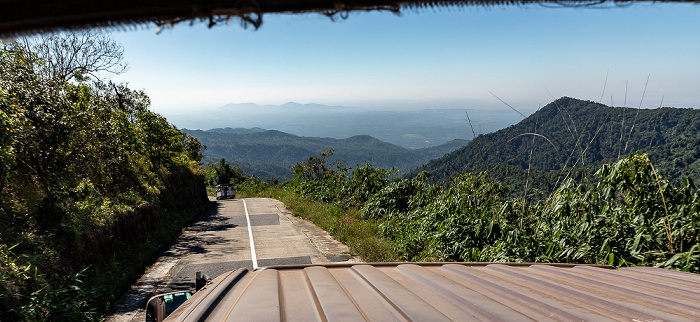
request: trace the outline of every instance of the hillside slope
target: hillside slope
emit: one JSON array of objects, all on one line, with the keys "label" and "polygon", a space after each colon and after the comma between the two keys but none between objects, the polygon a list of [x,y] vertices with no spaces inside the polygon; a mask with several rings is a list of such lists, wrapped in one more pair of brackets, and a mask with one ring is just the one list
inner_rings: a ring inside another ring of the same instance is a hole
[{"label": "hillside slope", "polygon": [[300,162],[327,150],[334,149],[334,157],[348,166],[369,163],[376,167],[380,167],[389,169],[393,167],[398,170],[409,171],[431,160],[464,146],[467,140],[454,140],[439,146],[421,149],[412,150],[396,145],[384,142],[370,136],[364,135],[341,139],[310,137],[302,137],[274,130],[264,131],[247,131],[227,129],[217,129],[206,131],[184,129],[185,132],[199,139],[207,148],[204,154],[203,162],[217,162],[220,158],[224,158],[232,165],[242,168],[245,172],[265,179],[273,177],[280,179],[292,177],[291,168],[296,162]]},{"label": "hillside slope", "polygon": [[[697,139],[700,132],[700,111],[692,109],[673,108],[641,109],[618,107],[611,107],[597,103],[564,97],[547,105],[517,124],[490,134],[480,135],[464,147],[416,169],[412,174],[424,171],[431,173],[436,180],[442,180],[456,173],[469,171],[494,164],[502,164],[535,171],[551,171],[595,164],[605,161],[615,160],[638,151],[658,151],[653,148],[669,145],[665,150],[670,151],[674,142]],[[655,152],[651,153],[653,163],[655,158],[676,159],[672,156],[664,155]],[[679,171],[670,168],[665,171],[677,175]],[[691,164],[695,162],[687,156],[684,164]],[[674,151],[679,152],[679,148],[675,146]],[[664,165],[672,163],[664,161]]]}]

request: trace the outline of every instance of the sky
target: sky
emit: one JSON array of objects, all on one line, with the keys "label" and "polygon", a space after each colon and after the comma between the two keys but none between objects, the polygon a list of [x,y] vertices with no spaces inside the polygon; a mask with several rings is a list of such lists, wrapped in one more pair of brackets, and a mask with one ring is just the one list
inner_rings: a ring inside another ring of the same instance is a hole
[{"label": "sky", "polygon": [[372,110],[393,110],[431,108],[455,108],[464,104],[486,108],[502,104],[497,97],[519,109],[532,111],[563,95],[620,106],[637,107],[675,106],[700,108],[700,6],[691,4],[658,4],[644,3],[621,8],[549,8],[534,6],[483,7],[407,10],[398,15],[389,12],[351,13],[347,19],[331,19],[319,14],[290,15],[264,14],[260,29],[244,28],[234,20],[228,25],[207,28],[206,23],[183,23],[157,33],[155,26],[113,32],[113,37],[123,45],[129,71],[111,80],[128,82],[131,88],[145,90],[152,100],[152,110],[166,114],[221,106],[231,103],[281,104],[289,102],[350,106]]}]

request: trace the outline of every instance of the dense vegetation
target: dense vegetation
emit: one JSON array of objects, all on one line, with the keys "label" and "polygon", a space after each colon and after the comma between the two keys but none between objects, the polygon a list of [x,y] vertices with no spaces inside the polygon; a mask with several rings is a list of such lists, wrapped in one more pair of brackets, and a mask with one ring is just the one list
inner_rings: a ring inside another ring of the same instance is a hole
[{"label": "dense vegetation", "polygon": [[242,169],[247,173],[265,179],[273,178],[282,179],[291,179],[290,169],[296,162],[305,160],[309,155],[315,155],[332,148],[337,158],[348,164],[361,164],[366,161],[380,167],[409,171],[429,161],[465,145],[467,141],[461,140],[455,140],[435,147],[412,150],[392,144],[384,142],[369,136],[355,136],[345,139],[302,137],[278,131],[251,130],[247,131],[239,129],[214,129],[209,131],[193,130],[184,130],[189,134],[195,137],[208,147],[203,162],[216,162],[222,158]]},{"label": "dense vegetation", "polygon": [[[384,237],[392,241],[395,255],[398,259],[412,261],[491,261],[593,263],[622,266],[648,265],[700,273],[700,194],[691,179],[686,179],[681,186],[675,186],[660,177],[646,155],[634,155],[600,167],[596,173],[596,183],[586,184],[567,179],[554,193],[538,201],[521,198],[505,198],[507,187],[492,180],[487,173],[461,175],[453,179],[448,187],[427,183],[429,174],[425,172],[412,179],[398,179],[386,170],[365,165],[350,173],[341,164],[329,161],[330,151],[318,157],[313,157],[295,167],[296,178],[282,187],[311,200],[322,201],[347,210],[350,217],[344,221],[362,221],[378,227]],[[356,252],[371,253],[356,247]]]},{"label": "dense vegetation", "polygon": [[[208,204],[204,185],[234,184],[241,193],[281,197],[297,213],[305,213],[367,260],[517,261],[595,263],[618,265],[650,265],[700,273],[700,195],[691,178],[698,174],[698,133],[700,118],[696,111],[675,109],[630,110],[562,97],[519,124],[490,135],[479,136],[468,146],[426,166],[434,173],[420,172],[408,178],[381,166],[418,162],[416,156],[366,136],[328,142],[270,131],[243,133],[234,153],[255,154],[249,161],[261,164],[287,156],[292,178],[278,187],[275,180],[262,181],[221,158],[200,168],[203,145],[148,109],[149,99],[143,92],[99,79],[100,73],[123,71],[120,48],[109,39],[95,34],[72,34],[67,38],[52,36],[33,43],[2,44],[0,55],[0,320],[97,320],[134,277],[140,274],[165,240],[176,237],[193,213],[184,211]],[[209,132],[211,149],[225,151],[228,134]],[[259,155],[271,146],[255,142],[255,134],[276,148]],[[380,168],[367,164],[364,160],[379,163]]]},{"label": "dense vegetation", "polygon": [[[592,173],[604,163],[614,161],[637,152],[648,152],[651,160],[658,165],[660,171],[674,178],[696,175],[699,170],[697,162],[700,152],[696,143],[700,132],[700,110],[674,108],[640,109],[606,106],[598,103],[563,97],[545,106],[519,123],[493,133],[478,136],[464,147],[429,163],[413,171],[413,176],[423,171],[428,171],[436,182],[446,182],[462,173],[487,170],[497,181],[508,180],[513,172],[518,173],[517,168],[530,172],[546,172],[558,170],[546,176],[556,178],[551,185],[534,186],[550,194],[566,177],[571,177],[570,170],[578,171],[582,167],[588,167],[588,173]],[[523,188],[527,183],[525,179],[516,183]],[[504,172],[508,168],[512,172]]]},{"label": "dense vegetation", "polygon": [[203,173],[199,168],[202,146],[196,139],[181,132],[160,116],[148,110],[150,102],[145,93],[98,79],[101,73],[118,73],[126,67],[122,60],[121,47],[108,36],[93,32],[83,32],[0,45],[0,238],[0,321],[90,320],[99,318],[156,254],[160,243],[178,233],[191,217],[191,209],[207,204]]},{"label": "dense vegetation", "polygon": [[[337,160],[332,161],[332,149],[293,167],[295,178],[281,188],[312,200],[327,203],[346,210],[343,222],[360,221],[372,225],[393,244],[394,256],[400,260],[513,261],[592,263],[619,265],[646,265],[700,272],[700,194],[691,179],[698,174],[698,139],[700,114],[694,110],[665,108],[650,110],[615,108],[563,97],[518,124],[490,135],[479,136],[465,147],[425,166],[434,172],[415,172],[409,177],[400,177],[397,173],[365,164],[352,169]],[[357,253],[372,254],[358,248]]]},{"label": "dense vegetation", "polygon": [[[490,135],[479,136],[465,147],[427,165],[434,172],[415,172],[409,177],[399,177],[396,173],[367,165],[351,170],[338,161],[331,162],[332,150],[294,166],[295,177],[281,188],[311,199],[345,209],[351,218],[342,222],[360,221],[377,227],[383,237],[391,241],[396,259],[412,261],[507,261],[593,263],[621,266],[648,265],[700,273],[700,193],[692,182],[698,173],[698,129],[700,117],[697,111],[686,109],[639,110],[607,107],[603,105],[563,97],[518,124]],[[627,120],[616,124],[611,119],[616,115]],[[357,248],[356,252],[366,254],[371,252]]]}]

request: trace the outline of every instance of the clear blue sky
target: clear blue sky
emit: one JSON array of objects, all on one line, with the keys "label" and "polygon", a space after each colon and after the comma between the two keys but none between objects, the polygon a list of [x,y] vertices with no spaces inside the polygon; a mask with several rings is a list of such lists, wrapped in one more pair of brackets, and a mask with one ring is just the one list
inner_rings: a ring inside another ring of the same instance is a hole
[{"label": "clear blue sky", "polygon": [[700,107],[700,6],[689,4],[638,4],[630,7],[606,9],[543,8],[538,6],[453,8],[402,12],[401,16],[379,12],[350,14],[349,19],[332,21],[323,15],[265,15],[261,29],[243,29],[235,20],[229,25],[208,29],[205,24],[181,24],[157,34],[154,28],[114,32],[115,39],[123,45],[130,70],[114,80],[129,82],[130,87],[145,90],[153,100],[153,110],[166,114],[184,108],[213,107],[231,103],[281,104],[287,102],[331,104],[373,108],[400,108],[399,100],[407,106],[441,107],[442,102],[464,100],[494,102],[492,92],[508,102],[527,105],[519,108],[533,109],[552,101],[551,97],[569,96],[602,102],[622,106],[628,84],[627,106],[639,106],[645,83],[650,75],[643,106],[656,107],[664,96],[664,106]]}]

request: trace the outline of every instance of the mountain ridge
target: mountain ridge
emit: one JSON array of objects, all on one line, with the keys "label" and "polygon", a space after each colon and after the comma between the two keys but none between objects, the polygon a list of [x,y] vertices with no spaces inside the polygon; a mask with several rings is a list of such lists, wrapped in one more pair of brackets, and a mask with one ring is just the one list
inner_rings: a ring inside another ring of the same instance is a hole
[{"label": "mountain ridge", "polygon": [[[638,151],[645,151],[681,140],[697,138],[700,133],[700,111],[694,109],[663,107],[655,109],[643,109],[620,107],[612,107],[599,103],[567,97],[562,97],[550,103],[518,123],[492,133],[478,136],[464,147],[429,162],[413,171],[408,175],[413,176],[422,171],[430,172],[436,180],[443,180],[451,175],[485,168],[492,164],[502,164],[537,171],[549,171],[567,169],[615,160]],[[661,157],[657,152],[655,158]]]},{"label": "mountain ridge", "polygon": [[477,133],[489,133],[521,120],[518,114],[503,106],[495,106],[488,102],[468,102],[464,105],[455,103],[440,109],[427,104],[418,106],[414,104],[405,111],[396,106],[386,107],[391,109],[360,107],[330,106],[319,104],[307,104],[313,107],[296,107],[273,105],[260,106],[251,102],[246,107],[236,108],[234,104],[207,109],[197,109],[193,112],[185,112],[167,115],[168,120],[180,128],[205,130],[215,128],[249,128],[256,127],[269,130],[273,129],[300,136],[315,137],[329,137],[340,139],[363,134],[370,135],[378,139],[411,149],[422,148],[439,145],[455,139],[467,139],[472,137],[466,113],[470,116],[472,125]]},{"label": "mountain ridge", "polygon": [[206,146],[203,162],[218,162],[220,158],[225,158],[231,165],[240,167],[247,173],[266,179],[273,177],[280,179],[292,177],[291,167],[297,162],[302,162],[330,149],[334,149],[334,156],[330,159],[337,159],[350,167],[367,163],[387,169],[394,168],[405,172],[466,144],[467,140],[453,140],[438,146],[418,149],[410,149],[383,141],[368,135],[357,135],[342,139],[299,136],[276,130],[251,131],[238,129],[223,128],[204,131],[183,129],[184,132],[197,138]]}]

